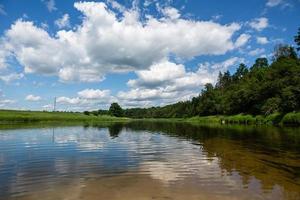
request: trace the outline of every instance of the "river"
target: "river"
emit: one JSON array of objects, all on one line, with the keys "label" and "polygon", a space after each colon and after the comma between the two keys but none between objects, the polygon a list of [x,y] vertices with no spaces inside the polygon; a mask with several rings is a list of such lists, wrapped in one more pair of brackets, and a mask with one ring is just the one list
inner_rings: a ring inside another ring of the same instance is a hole
[{"label": "river", "polygon": [[243,126],[203,126],[184,123],[148,122],[138,121],[138,122],[89,125],[59,126],[10,126],[0,127],[0,199],[37,200],[75,200],[118,199],[122,200],[163,199],[183,199],[196,200],[207,199],[211,200],[218,199],[268,199],[272,200],[281,199],[300,199],[300,128],[286,128]]}]

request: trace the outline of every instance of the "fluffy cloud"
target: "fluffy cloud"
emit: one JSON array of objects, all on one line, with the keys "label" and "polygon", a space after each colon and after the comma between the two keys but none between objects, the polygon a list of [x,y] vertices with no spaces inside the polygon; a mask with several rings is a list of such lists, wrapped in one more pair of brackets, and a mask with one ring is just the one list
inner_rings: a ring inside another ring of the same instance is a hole
[{"label": "fluffy cloud", "polygon": [[99,106],[103,106],[107,107],[112,102],[116,101],[116,98],[110,95],[110,91],[108,90],[90,89],[86,89],[78,92],[76,97],[69,97],[61,96],[63,97],[58,97],[56,101],[58,107],[64,106],[66,108],[65,106],[68,106],[67,109],[74,110],[74,109],[78,110],[93,109],[99,109]]},{"label": "fluffy cloud", "polygon": [[256,39],[258,44],[267,44],[269,42],[267,38],[265,37],[257,37]]},{"label": "fluffy cloud", "polygon": [[249,52],[249,55],[254,56],[256,56],[265,52],[265,49],[261,48],[256,48],[258,49],[255,49]]},{"label": "fluffy cloud", "polygon": [[74,110],[75,108],[78,110],[99,109],[102,105],[106,108],[113,102],[119,102],[122,107],[147,107],[155,105],[163,105],[176,102],[190,99],[193,97],[198,95],[205,83],[216,83],[219,71],[223,72],[227,70],[232,66],[237,65],[245,60],[236,56],[219,63],[210,63],[208,62],[200,64],[195,72],[190,71],[186,71],[185,66],[181,64],[176,64],[166,60],[162,61],[162,62],[151,65],[148,70],[140,70],[136,72],[138,78],[136,79],[129,80],[127,84],[131,88],[127,91],[119,91],[116,96],[112,96],[109,90],[90,89],[86,89],[78,92],[76,97],[67,97],[63,96],[57,98],[57,106],[67,106],[66,109]]},{"label": "fluffy cloud", "polygon": [[151,66],[149,70],[145,70],[137,71],[136,73],[139,78],[140,79],[134,80],[129,80],[127,84],[131,87],[153,87],[158,86],[169,81],[182,77],[186,74],[185,69],[185,67],[181,64],[177,64],[166,61],[160,63],[158,63]]},{"label": "fluffy cloud", "polygon": [[[175,64],[168,61],[164,61],[160,63],[152,65],[149,70],[143,70],[136,72],[138,78],[133,80],[129,80],[127,84],[132,88],[128,91],[120,91],[116,96],[123,106],[128,106],[127,102],[140,102],[141,106],[147,106],[148,101],[159,103],[173,103],[178,101],[190,99],[192,97],[198,95],[204,84],[209,83],[215,83],[219,72],[224,72],[230,67],[244,61],[243,59],[237,57],[233,57],[220,63],[205,63],[199,64],[199,68],[194,72],[187,72],[182,64]],[[141,105],[143,102],[146,105]]]},{"label": "fluffy cloud", "polygon": [[48,110],[50,110],[54,108],[54,105],[50,104],[45,104],[47,105],[43,105],[42,108]]},{"label": "fluffy cloud", "polygon": [[164,15],[172,20],[174,20],[179,19],[181,15],[180,14],[178,10],[172,7],[167,7],[162,10],[162,11]]},{"label": "fluffy cloud", "polygon": [[0,91],[0,107],[7,107],[7,106],[12,104],[16,102],[15,100],[7,99],[3,99],[5,96],[2,91],[1,89]]},{"label": "fluffy cloud", "polygon": [[25,100],[30,101],[40,101],[42,98],[40,96],[36,96],[31,94],[29,95],[27,95],[25,99]]},{"label": "fluffy cloud", "polygon": [[83,91],[78,92],[78,96],[82,98],[89,99],[105,99],[109,98],[110,95],[110,91],[108,90],[89,89],[84,89],[86,90],[81,90]]},{"label": "fluffy cloud", "polygon": [[63,97],[58,97],[56,101],[57,103],[66,104],[71,104],[75,105],[80,104],[86,104],[89,102],[85,99],[82,99],[78,97],[74,98],[72,98],[61,96]]},{"label": "fluffy cloud", "polygon": [[9,73],[11,74],[1,75],[0,76],[0,80],[6,83],[9,83],[13,81],[18,80],[24,77],[24,74],[20,73],[21,74],[15,73]]},{"label": "fluffy cloud", "polygon": [[0,103],[3,104],[11,104],[15,102],[14,100],[6,99],[2,99],[4,100],[0,100]]},{"label": "fluffy cloud", "polygon": [[[84,15],[82,23],[71,30],[60,30],[53,36],[49,35],[44,29],[35,25],[30,21],[17,20],[5,34],[6,47],[24,68],[25,73],[37,73],[47,75],[57,75],[61,81],[75,81],[94,82],[103,80],[106,73],[133,71],[147,69],[155,63],[159,63],[163,60],[168,60],[169,56],[173,54],[176,58],[187,59],[202,55],[221,55],[242,45],[247,42],[249,36],[244,34],[239,37],[237,41],[233,41],[233,35],[240,29],[240,25],[235,23],[227,25],[223,25],[210,21],[200,21],[184,19],[180,18],[180,12],[174,8],[168,7],[164,10],[164,17],[160,18],[156,18],[147,15],[147,19],[141,21],[137,10],[131,9],[123,10],[121,17],[116,13],[108,8],[106,4],[101,2],[78,2],[73,5]],[[61,26],[64,24],[56,22]],[[55,1],[46,1],[50,3]]]},{"label": "fluffy cloud", "polygon": [[241,34],[238,38],[235,43],[235,47],[238,47],[236,48],[244,46],[249,40],[251,37],[249,34]]},{"label": "fluffy cloud", "polygon": [[257,18],[252,21],[249,23],[250,27],[251,27],[256,30],[258,31],[262,31],[264,29],[268,27],[268,19],[264,17],[260,17],[262,18]]},{"label": "fluffy cloud", "polygon": [[15,100],[7,99],[0,99],[0,107],[4,107],[11,104],[15,103]]},{"label": "fluffy cloud", "polygon": [[166,99],[173,99],[178,97],[178,92],[176,91],[168,91],[168,89],[166,88],[161,88],[156,88],[152,89],[146,88],[136,88],[126,92],[122,91],[118,93],[118,98],[122,99],[120,100],[139,101],[148,101],[161,99],[165,100]]},{"label": "fluffy cloud", "polygon": [[117,2],[118,1],[112,0],[107,0],[107,3],[111,5],[112,7],[113,8],[119,10],[121,12],[123,12],[127,9],[122,5]]},{"label": "fluffy cloud", "polygon": [[69,28],[70,26],[69,15],[67,14],[65,14],[62,16],[63,17],[58,19],[54,22],[57,27],[61,29],[64,28]]},{"label": "fluffy cloud", "polygon": [[56,41],[55,39],[50,37],[46,31],[33,25],[33,22],[26,22],[19,20],[14,24],[10,28],[6,33],[6,48],[15,54],[16,58],[25,68],[25,73],[34,73],[51,74],[55,74],[58,70],[61,61],[59,60],[61,56],[59,50],[61,47]]}]

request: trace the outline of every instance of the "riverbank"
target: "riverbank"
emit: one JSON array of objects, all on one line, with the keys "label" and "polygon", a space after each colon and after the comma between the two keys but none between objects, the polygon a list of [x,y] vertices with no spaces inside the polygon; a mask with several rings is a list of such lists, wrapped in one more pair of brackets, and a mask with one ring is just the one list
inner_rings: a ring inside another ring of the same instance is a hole
[{"label": "riverbank", "polygon": [[27,111],[5,110],[0,110],[0,124],[20,123],[33,122],[60,122],[58,123],[65,122],[67,123],[74,122],[120,122],[129,121],[129,118],[121,117],[115,117],[107,115],[86,115],[82,113],[64,112],[57,112],[35,111]]},{"label": "riverbank", "polygon": [[228,116],[216,116],[198,117],[194,117],[186,119],[184,120],[188,122],[207,123],[211,123],[232,124],[242,124],[249,125],[254,124],[258,125],[262,124],[267,125],[273,125],[294,126],[300,126],[300,112],[292,112],[285,114],[277,113],[270,115],[267,116],[257,115],[258,116],[240,114],[236,115]]},{"label": "riverbank", "polygon": [[285,114],[277,113],[270,115],[266,116],[258,115],[257,116],[241,114],[228,116],[221,115],[209,116],[199,116],[188,118],[153,118],[133,119],[136,120],[151,121],[156,122],[154,121],[165,122],[185,122],[203,124],[229,124],[252,125],[269,125],[292,126],[300,126],[300,112],[292,112]]},{"label": "riverbank", "polygon": [[75,123],[79,122],[84,123],[91,123],[114,122],[125,122],[142,120],[145,121],[175,122],[186,122],[204,124],[233,124],[254,125],[258,125],[262,124],[267,125],[297,126],[300,126],[300,112],[293,112],[285,114],[276,113],[271,115],[265,116],[260,115],[256,116],[240,114],[239,115],[225,116],[217,115],[219,116],[198,116],[190,118],[150,118],[134,119],[123,117],[115,117],[107,115],[95,115],[91,114],[87,115],[82,113],[68,112],[56,112],[34,111],[27,111],[5,110],[0,110],[0,124],[7,124],[32,122],[39,123]]}]

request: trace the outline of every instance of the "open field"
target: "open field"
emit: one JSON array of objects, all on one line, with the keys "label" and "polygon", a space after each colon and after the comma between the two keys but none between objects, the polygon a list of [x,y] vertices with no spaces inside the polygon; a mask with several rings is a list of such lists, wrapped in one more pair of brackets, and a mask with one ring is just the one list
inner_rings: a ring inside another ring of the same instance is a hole
[{"label": "open field", "polygon": [[114,116],[105,115],[101,115],[97,116],[93,115],[86,115],[81,113],[59,112],[53,112],[31,111],[27,111],[5,110],[0,110],[0,122],[1,124],[12,123],[33,122],[99,122],[97,121],[104,122],[120,122],[129,120],[128,118],[112,117]]}]

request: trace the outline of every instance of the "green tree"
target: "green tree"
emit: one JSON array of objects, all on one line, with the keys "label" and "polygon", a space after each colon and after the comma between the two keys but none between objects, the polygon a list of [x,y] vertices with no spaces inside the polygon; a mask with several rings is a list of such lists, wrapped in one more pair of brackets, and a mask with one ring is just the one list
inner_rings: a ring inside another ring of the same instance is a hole
[{"label": "green tree", "polygon": [[294,37],[294,40],[298,47],[296,48],[298,52],[299,50],[300,52],[300,29],[299,27],[297,35]]},{"label": "green tree", "polygon": [[224,88],[228,86],[231,82],[232,81],[232,77],[229,71],[227,69],[226,73],[225,71],[223,75],[221,72],[219,72],[218,81],[216,85],[217,88]]},{"label": "green tree", "polygon": [[89,111],[85,111],[83,112],[85,115],[89,115],[91,113]]},{"label": "green tree", "polygon": [[242,63],[241,63],[237,69],[234,75],[233,76],[234,81],[240,80],[242,78],[246,75],[247,75],[248,71],[248,69],[246,65]]},{"label": "green tree", "polygon": [[294,91],[292,90],[294,90],[292,86],[291,86],[284,88],[281,93],[281,97],[283,101],[282,100],[281,109],[282,112],[286,112],[295,111],[297,108],[297,98]]},{"label": "green tree", "polygon": [[276,46],[274,50],[274,59],[273,57],[274,61],[275,61],[282,58],[286,58],[297,59],[297,53],[296,53],[294,48],[292,46],[284,44],[280,44]]},{"label": "green tree", "polygon": [[251,67],[251,70],[259,69],[260,68],[267,67],[269,66],[267,58],[257,58],[255,61],[254,65]]},{"label": "green tree", "polygon": [[197,108],[200,112],[198,113],[201,115],[212,115],[219,114],[221,110],[220,98],[219,100],[218,96],[219,96],[211,83],[207,83],[202,91],[202,94],[201,94],[199,107]]},{"label": "green tree", "polygon": [[109,109],[109,113],[114,116],[119,117],[123,116],[123,110],[119,104],[117,103],[112,103]]},{"label": "green tree", "polygon": [[271,114],[279,111],[279,107],[281,102],[281,99],[278,97],[274,97],[267,99],[267,100],[262,107],[261,110],[264,115],[269,115]]}]

